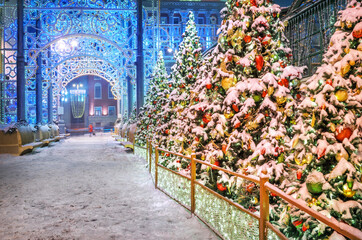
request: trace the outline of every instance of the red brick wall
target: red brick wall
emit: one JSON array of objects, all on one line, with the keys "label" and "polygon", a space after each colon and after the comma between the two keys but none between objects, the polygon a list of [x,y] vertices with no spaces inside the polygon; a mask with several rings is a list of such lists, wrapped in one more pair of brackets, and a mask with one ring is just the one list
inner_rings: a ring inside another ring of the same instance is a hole
[{"label": "red brick wall", "polygon": [[[117,109],[117,101],[113,99],[115,98],[109,99],[108,96],[108,88],[109,84],[106,80],[102,79],[98,80],[94,80],[95,76],[88,76],[88,83],[89,103],[89,115],[94,115],[94,107],[98,107],[98,106],[102,107],[102,115],[108,115],[108,106],[114,106],[116,111]],[[102,99],[94,99],[94,93],[95,95],[94,87],[96,83],[100,83],[102,87]],[[117,114],[115,111],[115,115]]]}]

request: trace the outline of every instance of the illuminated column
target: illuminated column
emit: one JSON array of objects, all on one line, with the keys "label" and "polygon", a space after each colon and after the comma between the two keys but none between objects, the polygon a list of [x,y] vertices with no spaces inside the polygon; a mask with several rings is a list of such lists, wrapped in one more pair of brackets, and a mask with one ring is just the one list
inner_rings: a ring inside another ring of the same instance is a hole
[{"label": "illuminated column", "polygon": [[[36,123],[42,123],[42,76],[42,57],[41,52],[38,53],[37,60],[36,79]],[[36,38],[38,38],[40,34],[41,25],[40,18],[36,21]],[[40,51],[40,47],[38,44],[38,50]],[[39,39],[38,42],[40,41]]]},{"label": "illuminated column", "polygon": [[23,0],[17,0],[17,18],[18,22],[17,41],[17,64],[16,62],[17,68],[17,117],[18,121],[21,120],[26,120],[26,107],[25,90],[26,92],[25,83],[25,65],[24,60],[25,62],[24,55],[24,29],[23,25],[24,11]]},{"label": "illuminated column", "polygon": [[143,48],[143,26],[142,21],[143,23],[142,10],[142,0],[137,0],[137,79],[136,84],[137,90],[136,88],[137,94],[137,114],[139,113],[140,109],[143,105],[144,101],[144,74],[143,67],[144,69]]},{"label": "illuminated column", "polygon": [[130,77],[126,77],[127,81],[127,87],[128,103],[128,118],[130,117],[133,109],[133,86],[131,82],[131,78]]}]

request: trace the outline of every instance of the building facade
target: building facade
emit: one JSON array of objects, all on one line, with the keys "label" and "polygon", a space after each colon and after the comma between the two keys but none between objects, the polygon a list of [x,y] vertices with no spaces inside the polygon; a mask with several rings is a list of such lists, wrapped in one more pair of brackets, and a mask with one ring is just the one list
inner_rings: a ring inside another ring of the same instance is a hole
[{"label": "building facade", "polygon": [[[60,117],[64,121],[66,128],[75,130],[78,129],[87,128],[91,123],[96,129],[112,128],[117,118],[117,100],[114,99],[109,82],[97,76],[87,75],[89,76],[83,76],[73,80],[67,87],[67,92],[61,100],[64,111]],[[77,92],[78,96],[74,96]]]}]

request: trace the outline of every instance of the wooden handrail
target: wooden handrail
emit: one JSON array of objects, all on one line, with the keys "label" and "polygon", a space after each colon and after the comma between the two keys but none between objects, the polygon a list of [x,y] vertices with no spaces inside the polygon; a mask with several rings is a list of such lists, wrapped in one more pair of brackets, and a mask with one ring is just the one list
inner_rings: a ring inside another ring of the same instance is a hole
[{"label": "wooden handrail", "polygon": [[[280,189],[270,183],[265,170],[263,170],[260,178],[252,175],[246,175],[234,172],[209,163],[201,160],[196,159],[196,155],[192,153],[191,157],[160,148],[149,140],[147,146],[149,149],[149,164],[151,167],[152,147],[154,147],[156,156],[155,161],[155,186],[157,189],[158,175],[157,166],[174,173],[191,181],[191,213],[195,214],[195,186],[196,184],[200,186],[204,189],[233,206],[259,220],[259,239],[262,240],[267,239],[267,229],[272,230],[281,240],[287,240],[288,238],[269,221],[269,191],[274,193],[292,205],[300,209],[333,229],[339,233],[352,240],[362,240],[362,232],[359,230],[349,225],[338,221],[334,217],[329,218],[309,207],[303,201],[296,199],[285,193]],[[198,181],[196,179],[196,163],[205,165],[243,179],[251,181],[260,185],[260,216],[249,211],[240,205],[225,197],[210,189]],[[158,163],[159,159],[159,151],[165,152],[176,156],[191,160],[191,177],[182,174],[172,170]]]},{"label": "wooden handrail", "polygon": [[302,210],[311,216],[315,218],[321,222],[327,225],[339,233],[353,240],[361,240],[362,238],[362,232],[359,230],[342,222],[337,221],[334,217],[329,218],[324,215],[305,205],[305,204],[306,203],[301,200],[296,199],[291,196],[286,194],[281,190],[270,183],[268,181],[266,184],[265,182],[265,187],[270,191],[274,193],[289,203],[298,208]]},{"label": "wooden handrail", "polygon": [[260,178],[252,175],[246,175],[234,172],[220,167],[203,161],[201,160],[195,159],[195,162],[211,167],[211,168],[219,170],[235,176],[238,177],[251,181],[255,183],[260,184]]},{"label": "wooden handrail", "polygon": [[159,151],[161,151],[167,153],[169,153],[176,156],[191,160],[191,157],[183,155],[183,154],[173,152],[165,149],[159,148],[158,147]]}]

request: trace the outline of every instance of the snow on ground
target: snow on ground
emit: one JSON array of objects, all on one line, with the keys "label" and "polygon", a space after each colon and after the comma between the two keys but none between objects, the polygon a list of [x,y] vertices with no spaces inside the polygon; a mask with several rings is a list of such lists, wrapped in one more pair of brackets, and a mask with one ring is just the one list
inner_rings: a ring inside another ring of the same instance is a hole
[{"label": "snow on ground", "polygon": [[33,153],[18,157],[7,155],[0,155],[0,239],[52,239],[56,240],[65,239],[138,239],[182,239],[193,240],[218,239],[214,233],[210,230],[195,217],[191,217],[188,211],[159,191],[155,190],[144,161],[129,153],[112,139],[109,134],[99,134],[93,137],[85,136],[72,137],[59,143],[54,143],[49,147],[37,149]]}]

